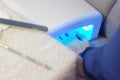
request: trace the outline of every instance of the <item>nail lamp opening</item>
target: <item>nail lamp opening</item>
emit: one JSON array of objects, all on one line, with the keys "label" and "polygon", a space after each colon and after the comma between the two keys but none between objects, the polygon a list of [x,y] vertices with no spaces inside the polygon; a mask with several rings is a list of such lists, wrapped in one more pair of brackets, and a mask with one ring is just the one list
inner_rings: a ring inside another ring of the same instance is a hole
[{"label": "nail lamp opening", "polygon": [[79,33],[85,36],[86,39],[89,40],[92,38],[93,28],[94,30],[94,25],[91,24],[91,25],[84,26],[80,28],[73,30],[69,32],[65,32],[67,33],[61,35],[57,37],[55,37],[56,40],[64,44],[66,44],[70,42],[75,39],[76,39],[76,34]]}]

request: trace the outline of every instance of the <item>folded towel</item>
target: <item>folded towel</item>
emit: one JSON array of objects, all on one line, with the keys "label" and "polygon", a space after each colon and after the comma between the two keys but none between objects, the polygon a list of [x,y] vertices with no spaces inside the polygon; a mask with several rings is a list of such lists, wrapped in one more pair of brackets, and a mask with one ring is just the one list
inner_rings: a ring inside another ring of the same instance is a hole
[{"label": "folded towel", "polygon": [[[3,31],[0,36],[1,36],[0,40],[0,44],[2,44],[9,47],[10,49],[0,47],[0,80],[76,80],[77,71],[78,69],[79,73],[83,73],[83,67],[79,65],[83,64],[82,63],[80,59],[78,61],[78,57],[74,52],[58,42],[52,38],[47,34],[41,31],[28,29],[24,28],[19,28],[15,26],[13,27],[12,25],[12,27],[8,29]],[[48,66],[51,68],[50,70],[46,69],[43,65],[47,65]],[[36,62],[41,63],[42,65],[40,65],[36,64]],[[3,28],[3,24],[2,26],[0,23],[0,28]],[[18,55],[18,53],[23,54],[22,56],[20,55]],[[77,63],[77,62],[82,64],[76,65],[78,64]],[[79,68],[76,69],[77,65],[79,67]],[[4,25],[6,27],[8,27],[8,25]],[[31,61],[30,59],[34,60],[35,61]],[[10,50],[11,48],[13,50]],[[0,14],[1,16],[1,12]],[[83,75],[82,76],[83,78]]]}]

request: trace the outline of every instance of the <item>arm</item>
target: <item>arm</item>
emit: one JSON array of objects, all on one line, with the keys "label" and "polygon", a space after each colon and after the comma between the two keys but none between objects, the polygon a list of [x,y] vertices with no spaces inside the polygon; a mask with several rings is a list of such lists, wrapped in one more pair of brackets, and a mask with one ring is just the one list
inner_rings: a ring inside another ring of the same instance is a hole
[{"label": "arm", "polygon": [[120,36],[119,38],[120,32],[120,27],[119,29],[112,39],[104,46],[97,48],[89,48],[84,52],[84,56],[83,57],[85,69],[88,74],[93,76],[94,77],[98,80],[120,80],[120,75],[119,77],[120,71],[120,63],[119,65],[120,61]]}]

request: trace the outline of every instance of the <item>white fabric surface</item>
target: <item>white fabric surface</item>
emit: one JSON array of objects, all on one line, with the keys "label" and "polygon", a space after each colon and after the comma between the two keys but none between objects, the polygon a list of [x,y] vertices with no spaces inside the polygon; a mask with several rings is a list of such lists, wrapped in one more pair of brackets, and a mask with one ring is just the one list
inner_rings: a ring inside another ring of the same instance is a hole
[{"label": "white fabric surface", "polygon": [[[12,26],[12,27],[6,30],[1,33],[0,43],[6,45],[15,50],[41,63],[49,66],[53,69],[49,70],[47,70],[42,66],[40,66],[32,62],[24,57],[22,57],[13,52],[1,47],[0,48],[0,80],[76,80],[78,75],[79,76],[82,78],[86,78],[85,77],[82,64],[82,60],[79,58],[77,56],[74,52],[64,46],[56,41],[45,33],[41,31],[27,29],[23,28],[19,28],[15,26]],[[1,25],[0,23],[0,27],[2,28]],[[7,26],[9,25],[4,25]],[[14,18],[13,16],[12,18]],[[17,19],[16,17],[15,19]]]}]

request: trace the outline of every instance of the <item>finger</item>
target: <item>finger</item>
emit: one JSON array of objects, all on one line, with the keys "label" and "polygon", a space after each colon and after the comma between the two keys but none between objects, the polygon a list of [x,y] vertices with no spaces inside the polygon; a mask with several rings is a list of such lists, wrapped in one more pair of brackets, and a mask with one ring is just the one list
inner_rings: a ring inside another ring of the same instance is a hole
[{"label": "finger", "polygon": [[86,40],[85,36],[84,35],[80,33],[76,33],[77,40],[78,39],[82,41]]}]

